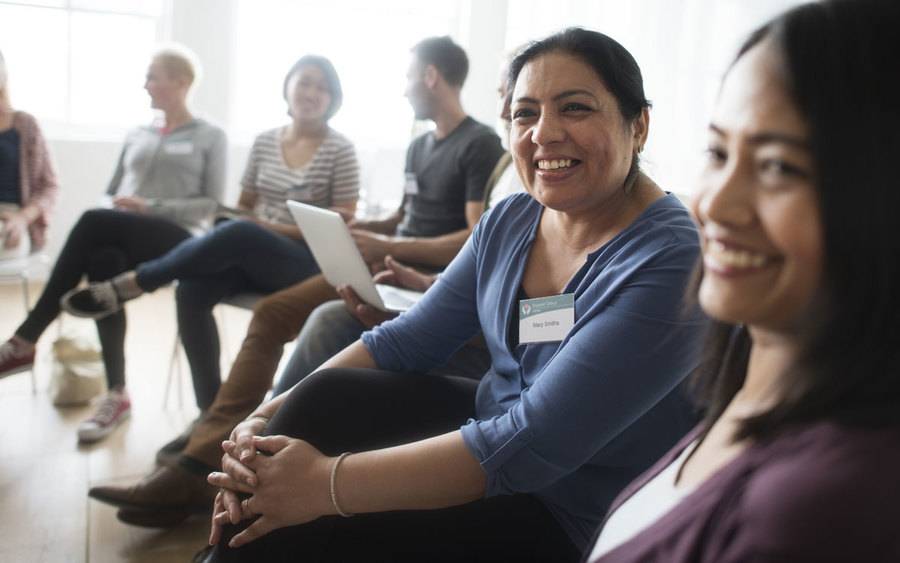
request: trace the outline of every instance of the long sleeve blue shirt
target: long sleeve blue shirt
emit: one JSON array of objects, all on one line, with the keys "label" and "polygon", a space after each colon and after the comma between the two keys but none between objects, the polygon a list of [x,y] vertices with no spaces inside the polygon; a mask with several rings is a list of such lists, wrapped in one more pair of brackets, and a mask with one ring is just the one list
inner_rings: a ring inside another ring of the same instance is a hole
[{"label": "long sleeve blue shirt", "polygon": [[464,248],[418,304],[403,315],[362,335],[363,342],[381,369],[423,372],[444,362],[473,336],[482,331],[493,365],[478,386],[475,418],[460,428],[465,443],[487,474],[487,495],[531,493],[544,502],[578,546],[584,548],[616,493],[674,445],[695,423],[694,412],[680,385],[697,363],[699,344],[707,323],[696,308],[685,305],[684,292],[699,254],[698,234],[685,208],[671,194],[652,203],[631,225],[590,255],[565,289],[575,297],[575,325],[561,342],[518,344],[509,337],[510,326],[518,326],[518,298],[525,266],[544,207],[525,193],[506,198],[482,218]]}]

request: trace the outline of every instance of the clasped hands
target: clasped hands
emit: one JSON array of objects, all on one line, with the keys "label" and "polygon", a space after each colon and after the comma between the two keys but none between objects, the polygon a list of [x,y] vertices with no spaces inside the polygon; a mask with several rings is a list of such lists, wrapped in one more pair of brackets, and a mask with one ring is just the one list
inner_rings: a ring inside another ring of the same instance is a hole
[{"label": "clasped hands", "polygon": [[251,417],[237,426],[223,445],[222,471],[210,473],[207,481],[220,489],[215,498],[209,542],[213,546],[220,541],[223,526],[229,523],[236,524],[246,519],[257,518],[251,525],[231,539],[228,546],[235,548],[255,540],[278,528],[309,522],[322,516],[335,513],[330,495],[330,473],[334,459],[323,454],[306,441],[282,436],[260,437],[267,420]]}]

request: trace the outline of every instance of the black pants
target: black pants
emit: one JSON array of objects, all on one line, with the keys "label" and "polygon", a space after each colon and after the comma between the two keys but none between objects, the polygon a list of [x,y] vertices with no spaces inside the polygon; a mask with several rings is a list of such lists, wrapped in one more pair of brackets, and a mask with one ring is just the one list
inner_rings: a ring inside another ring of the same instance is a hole
[{"label": "black pants", "polygon": [[[246,526],[227,527],[223,540],[212,553],[212,561],[404,562],[467,561],[578,561],[581,554],[543,504],[528,494],[488,498],[448,509],[361,514],[350,518],[324,517],[307,524],[283,528],[236,550],[227,547],[228,539]],[[330,456],[346,451],[363,451],[406,443],[455,430],[474,415],[474,399],[478,382],[471,379],[380,371],[339,369],[315,373],[296,386],[269,425],[267,434],[282,434],[305,439]]]},{"label": "black pants", "polygon": [[[159,217],[116,210],[94,209],[84,213],[71,231],[39,299],[15,334],[34,343],[60,313],[59,301],[63,294],[77,286],[85,275],[92,281],[106,280],[118,274],[135,268],[139,263],[156,258],[166,253],[191,235],[186,229],[169,220]],[[125,380],[124,342],[126,327],[126,318],[123,310],[97,321],[97,327],[102,349],[109,388],[124,386]]]},{"label": "black pants", "polygon": [[198,405],[203,411],[213,403],[221,386],[219,333],[213,313],[214,306],[231,295],[246,291],[268,294],[292,286],[317,273],[319,269],[306,243],[289,238],[250,221],[221,221],[206,234],[185,240],[161,257],[142,263],[136,270],[136,281],[144,291],[152,291],[177,279],[176,299],[179,333],[191,369],[193,385]]}]

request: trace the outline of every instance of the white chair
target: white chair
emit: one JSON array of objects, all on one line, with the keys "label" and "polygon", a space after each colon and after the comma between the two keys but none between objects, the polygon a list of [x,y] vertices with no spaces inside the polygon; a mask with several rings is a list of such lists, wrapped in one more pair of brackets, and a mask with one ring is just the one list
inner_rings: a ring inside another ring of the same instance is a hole
[{"label": "white chair", "polygon": [[[179,410],[183,408],[183,396],[182,387],[183,371],[181,359],[182,344],[180,338],[180,333],[176,331],[163,400],[162,407],[164,411],[168,403],[171,389],[173,382],[177,390]],[[266,295],[254,292],[242,292],[227,298],[220,302],[219,305],[226,305],[247,310],[252,310],[257,302]],[[223,342],[223,347],[227,346],[227,324],[221,313],[221,309],[216,308],[219,312],[218,326],[220,334],[220,341]]]},{"label": "white chair", "polygon": [[[40,269],[47,269],[50,260],[45,254],[38,252],[24,257],[4,259],[0,260],[0,281],[5,282],[12,281],[20,284],[24,312],[27,316],[31,308],[30,301],[29,283],[34,272]],[[36,395],[37,389],[35,370],[31,369],[32,392]]]}]

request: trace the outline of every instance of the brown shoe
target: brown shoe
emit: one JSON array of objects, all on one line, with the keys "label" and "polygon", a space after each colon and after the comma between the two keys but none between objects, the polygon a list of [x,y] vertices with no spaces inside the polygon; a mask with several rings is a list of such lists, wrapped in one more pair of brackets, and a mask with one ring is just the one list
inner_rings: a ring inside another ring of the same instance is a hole
[{"label": "brown shoe", "polygon": [[156,463],[160,466],[177,466],[181,454],[186,447],[192,435],[194,430],[203,418],[203,413],[195,419],[177,436],[172,440],[161,447],[156,454]]},{"label": "brown shoe", "polygon": [[129,487],[100,486],[89,489],[89,497],[111,505],[130,510],[145,511],[153,510],[161,512],[183,512],[186,516],[195,513],[209,513],[217,490],[208,484],[203,477],[195,475],[180,467],[160,467],[137,484]]},{"label": "brown shoe", "polygon": [[[147,509],[143,510],[121,508],[117,511],[117,515],[118,520],[124,523],[135,526],[151,528],[171,528],[179,524],[188,518],[196,515],[186,510]],[[212,505],[207,508],[211,511]],[[208,514],[203,517],[208,517]]]}]

